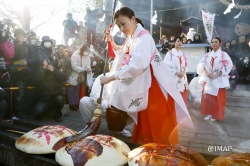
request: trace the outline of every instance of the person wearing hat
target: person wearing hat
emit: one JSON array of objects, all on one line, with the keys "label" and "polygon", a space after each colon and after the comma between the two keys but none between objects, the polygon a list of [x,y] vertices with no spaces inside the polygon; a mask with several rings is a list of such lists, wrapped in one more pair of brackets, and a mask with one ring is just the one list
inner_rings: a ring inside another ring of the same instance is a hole
[{"label": "person wearing hat", "polygon": [[18,116],[21,117],[26,117],[27,111],[28,109],[29,111],[29,105],[25,99],[26,97],[26,89],[23,88],[24,86],[25,88],[30,80],[31,71],[29,65],[29,61],[27,47],[27,40],[25,31],[23,29],[19,28],[20,29],[15,29],[14,34],[15,39],[14,42],[14,46],[15,52],[14,56],[12,60],[12,64],[10,68],[11,75],[14,86],[18,87],[22,87],[17,91],[15,91],[14,99],[15,105],[15,110]]},{"label": "person wearing hat", "polygon": [[85,24],[87,28],[87,44],[96,46],[96,32],[97,20],[96,15],[94,11],[91,11],[89,7],[87,7],[86,10],[85,21],[86,21]]},{"label": "person wearing hat", "polygon": [[69,38],[73,38],[78,37],[78,34],[75,33],[78,28],[77,22],[72,19],[72,13],[67,13],[66,18],[63,22],[62,25],[63,23],[64,29],[63,35],[64,37],[64,45],[68,45]]},{"label": "person wearing hat", "polygon": [[37,51],[38,63],[39,66],[41,66],[44,60],[49,59],[49,60],[53,60],[52,55],[53,51],[52,53],[52,47],[51,47],[53,42],[51,40],[49,36],[44,36],[43,35],[41,44]]},{"label": "person wearing hat", "polygon": [[37,98],[34,111],[36,120],[40,120],[42,119],[45,112],[51,111],[53,110],[54,115],[54,119],[57,123],[62,121],[62,112],[61,112],[64,105],[65,98],[64,97],[62,88],[63,84],[66,80],[66,77],[64,73],[54,67],[53,66],[47,58],[46,60],[44,60],[41,66],[38,70],[35,76],[35,83]]}]

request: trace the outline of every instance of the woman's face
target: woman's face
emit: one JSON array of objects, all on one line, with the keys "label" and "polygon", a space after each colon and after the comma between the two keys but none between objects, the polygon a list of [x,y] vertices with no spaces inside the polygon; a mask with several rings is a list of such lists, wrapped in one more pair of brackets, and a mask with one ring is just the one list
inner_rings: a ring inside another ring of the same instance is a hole
[{"label": "woman's face", "polygon": [[228,41],[228,44],[227,42],[225,46],[228,48],[230,47],[230,43]]},{"label": "woman's face", "polygon": [[236,45],[236,40],[232,40],[231,43],[231,45]]},{"label": "woman's face", "polygon": [[236,66],[234,64],[232,68],[234,71],[236,68]]},{"label": "woman's face", "polygon": [[187,43],[187,39],[185,38],[183,38],[182,41],[183,44],[186,44]]},{"label": "woman's face", "polygon": [[133,35],[133,34],[136,29],[136,20],[134,16],[131,19],[126,16],[120,15],[116,20],[116,22],[115,20],[117,26],[119,27],[120,31],[127,35]]},{"label": "woman's face", "polygon": [[199,40],[199,35],[195,35],[195,40]]},{"label": "woman's face", "polygon": [[178,38],[174,44],[175,44],[175,48],[180,48],[182,45],[182,41]]},{"label": "woman's face", "polygon": [[212,38],[212,46],[213,50],[218,50],[221,44],[218,39],[214,38],[213,40]]}]

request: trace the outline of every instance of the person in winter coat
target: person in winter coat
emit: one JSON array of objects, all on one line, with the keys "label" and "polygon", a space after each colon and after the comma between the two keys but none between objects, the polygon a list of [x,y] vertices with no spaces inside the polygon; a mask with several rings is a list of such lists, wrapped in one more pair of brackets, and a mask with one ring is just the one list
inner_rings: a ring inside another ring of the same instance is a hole
[{"label": "person in winter coat", "polygon": [[[11,41],[7,40],[9,39],[9,30],[5,31],[1,30],[0,33],[0,89],[1,87],[0,94],[0,119],[2,122],[13,117],[12,110],[11,111],[12,101],[12,93],[9,89],[11,86],[10,71],[9,67],[10,67],[11,60],[14,56],[15,51],[14,46],[14,45]],[[3,88],[7,88],[5,90],[1,89]],[[3,26],[4,28],[4,24],[2,24]]]},{"label": "person in winter coat", "polygon": [[32,64],[32,61],[30,61],[28,53],[28,45],[26,35],[24,30],[22,29],[15,29],[14,34],[15,39],[14,42],[15,52],[14,56],[11,61],[12,61],[12,64],[10,69],[11,73],[11,79],[13,82],[14,86],[20,87],[20,89],[19,90],[14,92],[14,94],[15,110],[19,117],[26,117],[27,112],[30,108],[29,107],[30,104],[26,103],[28,97],[27,96],[26,89],[22,89],[27,86],[31,79],[31,70],[29,66],[30,65]]},{"label": "person in winter coat", "polygon": [[40,68],[41,63],[42,65],[44,61],[44,60],[49,59],[53,64],[53,62],[55,59],[56,58],[52,57],[52,47],[51,47],[53,42],[51,40],[49,36],[43,36],[42,39],[41,45],[39,47],[37,51],[38,63]]},{"label": "person in winter coat", "polygon": [[91,72],[91,63],[89,53],[90,55],[90,50],[88,46],[88,45],[84,44],[80,49],[80,50],[75,51],[71,58],[71,61],[72,71],[67,81],[70,85],[71,86],[67,87],[67,92],[69,104],[69,108],[72,110],[78,110],[79,106],[79,100],[80,84],[78,81],[78,76],[80,72],[85,72],[83,71],[90,72]]},{"label": "person in winter coat", "polygon": [[64,43],[67,47],[69,39],[69,38],[73,38],[78,37],[78,34],[76,32],[78,28],[77,22],[73,20],[72,15],[72,13],[67,13],[67,17],[66,15],[67,18],[63,21],[62,25],[63,23],[64,29],[63,35],[64,37]]},{"label": "person in winter coat", "polygon": [[37,54],[38,48],[38,44],[39,40],[34,32],[30,32],[28,38],[27,37],[28,41],[27,47],[28,55],[28,66],[30,67],[32,76],[33,77],[38,69],[37,67],[38,65],[38,58]]},{"label": "person in winter coat", "polygon": [[62,88],[63,84],[66,80],[66,76],[59,70],[54,68],[50,61],[48,60],[44,60],[42,64],[42,67],[40,67],[36,74],[35,80],[36,82],[36,87],[37,101],[35,107],[34,114],[35,112],[35,119],[38,120],[42,119],[45,112],[54,110],[54,119],[57,123],[62,121],[62,113],[61,111],[64,105],[64,97]]},{"label": "person in winter coat", "polygon": [[[236,66],[238,70],[241,70],[242,61],[243,61],[245,57],[249,56],[250,49],[246,41],[246,36],[240,36],[239,38],[239,42],[236,49],[235,50],[235,56],[238,60],[238,63],[236,63]],[[239,73],[240,75],[242,74],[240,73]]]},{"label": "person in winter coat", "polygon": [[195,33],[193,38],[193,42],[192,40],[191,44],[197,44],[204,43],[201,39],[201,37],[202,39],[201,34],[197,33]]},{"label": "person in winter coat", "polygon": [[[72,70],[71,63],[71,59],[67,56],[66,52],[65,47],[64,45],[58,45],[58,47],[57,52],[55,56],[55,66],[56,68],[64,73],[66,77],[66,79],[68,79],[70,75]],[[66,87],[63,87],[63,91],[65,95],[66,93]],[[66,84],[66,81],[65,82]]]}]

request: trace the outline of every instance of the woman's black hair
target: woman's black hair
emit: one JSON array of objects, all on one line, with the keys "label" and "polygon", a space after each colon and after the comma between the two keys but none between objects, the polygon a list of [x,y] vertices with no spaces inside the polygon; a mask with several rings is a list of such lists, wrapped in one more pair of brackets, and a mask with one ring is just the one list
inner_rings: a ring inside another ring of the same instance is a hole
[{"label": "woman's black hair", "polygon": [[220,40],[219,41],[220,44],[222,42],[220,38],[218,37],[213,37],[211,41],[214,39]]},{"label": "woman's black hair", "polygon": [[182,37],[182,42],[184,38],[186,39],[186,43],[182,43],[185,44],[187,44],[188,40],[187,41],[187,37],[183,36],[185,37]]},{"label": "woman's black hair", "polygon": [[138,18],[136,18],[136,22],[141,24],[142,26],[143,28],[144,26],[144,25],[142,21]]},{"label": "woman's black hair", "polygon": [[87,51],[89,51],[89,46],[86,44],[84,44],[80,49],[80,56],[84,56],[84,52]]},{"label": "woman's black hair", "polygon": [[[181,42],[182,41],[182,37],[178,36],[174,38],[173,42],[175,43],[177,40],[178,38]],[[173,43],[172,48],[175,48],[175,44],[174,45]]]},{"label": "woman's black hair", "polygon": [[115,20],[120,16],[126,16],[130,19],[134,16],[136,19],[136,22],[139,23],[144,27],[144,25],[140,19],[138,18],[136,18],[135,15],[132,9],[131,9],[127,7],[122,7],[116,11],[113,17],[114,17],[114,21]]},{"label": "woman's black hair", "polygon": [[114,15],[114,20],[115,20],[120,16],[126,16],[131,19],[134,15],[135,18],[135,15],[132,9],[131,9],[127,7],[122,7],[116,11]]}]

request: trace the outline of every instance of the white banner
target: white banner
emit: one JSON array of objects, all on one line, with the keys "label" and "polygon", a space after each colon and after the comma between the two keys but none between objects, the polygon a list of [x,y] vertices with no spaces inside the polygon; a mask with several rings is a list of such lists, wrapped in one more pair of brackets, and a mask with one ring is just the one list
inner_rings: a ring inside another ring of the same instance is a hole
[{"label": "white banner", "polygon": [[206,34],[208,42],[211,44],[212,37],[213,33],[214,24],[215,14],[213,14],[202,11],[202,16],[204,27]]}]

